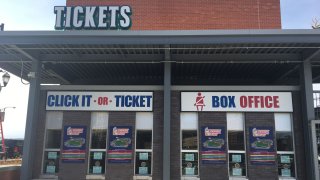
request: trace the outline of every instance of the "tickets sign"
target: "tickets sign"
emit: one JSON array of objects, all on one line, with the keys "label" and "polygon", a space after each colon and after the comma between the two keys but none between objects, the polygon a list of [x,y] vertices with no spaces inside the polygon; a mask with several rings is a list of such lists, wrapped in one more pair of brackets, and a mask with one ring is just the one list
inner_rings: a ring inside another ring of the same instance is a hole
[{"label": "tickets sign", "polygon": [[46,110],[56,110],[79,111],[153,111],[153,92],[85,92],[57,91],[49,91],[47,94]]},{"label": "tickets sign", "polygon": [[293,112],[292,103],[292,98],[290,92],[181,92],[181,111],[225,111],[232,112],[230,111],[241,112]]}]

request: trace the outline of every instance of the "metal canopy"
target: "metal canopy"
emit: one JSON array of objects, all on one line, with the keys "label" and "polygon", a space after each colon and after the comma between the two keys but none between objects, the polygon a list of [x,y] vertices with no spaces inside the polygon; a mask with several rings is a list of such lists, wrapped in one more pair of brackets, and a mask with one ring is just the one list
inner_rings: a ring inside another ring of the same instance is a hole
[{"label": "metal canopy", "polygon": [[31,70],[31,60],[41,61],[41,83],[78,84],[90,84],[105,85],[109,84],[128,85],[163,85],[163,63],[167,61],[165,57],[169,52],[172,65],[172,85],[267,85],[278,84],[299,85],[299,67],[303,61],[312,61],[314,82],[320,82],[320,31],[316,30],[216,30],[214,31],[70,31],[0,32],[0,67],[26,79],[28,74]]}]

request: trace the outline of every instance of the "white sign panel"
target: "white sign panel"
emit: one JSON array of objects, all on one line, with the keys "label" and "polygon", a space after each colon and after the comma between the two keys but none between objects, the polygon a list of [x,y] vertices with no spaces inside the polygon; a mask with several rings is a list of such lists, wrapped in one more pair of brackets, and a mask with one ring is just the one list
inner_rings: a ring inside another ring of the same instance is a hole
[{"label": "white sign panel", "polygon": [[290,92],[181,92],[181,111],[209,111],[246,112],[293,112],[292,103],[292,98]]},{"label": "white sign panel", "polygon": [[49,91],[47,94],[46,110],[55,110],[78,111],[153,111],[153,92],[82,92],[60,91]]}]

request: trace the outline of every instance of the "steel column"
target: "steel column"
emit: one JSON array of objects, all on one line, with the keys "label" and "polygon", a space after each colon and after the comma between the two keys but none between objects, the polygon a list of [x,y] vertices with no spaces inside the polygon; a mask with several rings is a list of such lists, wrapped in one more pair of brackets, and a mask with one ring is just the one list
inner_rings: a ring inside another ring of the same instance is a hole
[{"label": "steel column", "polygon": [[35,78],[34,76],[30,81],[29,96],[28,103],[27,118],[26,122],[25,135],[23,147],[23,156],[22,161],[21,174],[20,179],[23,180],[28,180],[32,179],[32,171],[35,154],[36,151],[35,146],[37,128],[38,116],[38,106],[39,102],[40,86],[40,77],[39,79],[40,73],[40,62],[36,60],[32,60],[32,72],[36,73],[35,74]]},{"label": "steel column", "polygon": [[163,180],[170,180],[170,141],[171,125],[170,127],[171,119],[171,66],[170,57],[170,53],[169,48],[166,52],[164,66],[164,114],[163,139]]},{"label": "steel column", "polygon": [[306,169],[307,179],[312,180],[316,178],[316,177],[314,166],[315,162],[314,161],[313,147],[312,143],[311,126],[311,122],[315,119],[315,115],[313,101],[313,96],[312,75],[312,69],[310,61],[304,61],[301,67],[300,73],[301,91],[303,119],[304,138],[305,146],[306,164]]}]

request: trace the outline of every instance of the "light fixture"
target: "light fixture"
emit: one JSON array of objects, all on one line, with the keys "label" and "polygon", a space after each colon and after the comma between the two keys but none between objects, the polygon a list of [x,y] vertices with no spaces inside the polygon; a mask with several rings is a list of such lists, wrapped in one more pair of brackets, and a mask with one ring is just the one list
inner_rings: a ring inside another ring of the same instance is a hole
[{"label": "light fixture", "polygon": [[6,86],[8,83],[10,79],[10,75],[7,71],[2,77],[3,83],[3,87],[7,87]]}]

